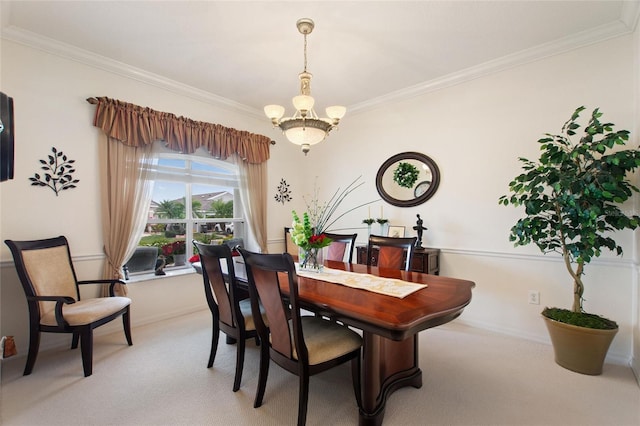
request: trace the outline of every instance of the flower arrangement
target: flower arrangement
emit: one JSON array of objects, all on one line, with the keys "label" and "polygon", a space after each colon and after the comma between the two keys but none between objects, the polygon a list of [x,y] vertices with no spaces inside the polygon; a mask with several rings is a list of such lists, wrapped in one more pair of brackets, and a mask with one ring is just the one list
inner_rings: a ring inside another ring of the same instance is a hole
[{"label": "flower arrangement", "polygon": [[412,188],[415,183],[418,179],[419,173],[418,169],[413,165],[409,163],[405,162],[400,162],[397,167],[394,171],[393,175],[393,179],[399,186],[407,188]]},{"label": "flower arrangement", "polygon": [[[312,199],[308,201],[303,196],[307,209],[302,215],[302,220],[295,210],[292,211],[293,221],[291,231],[292,242],[306,252],[313,250],[316,252],[320,249],[331,244],[331,240],[323,233],[328,229],[339,219],[348,213],[360,207],[373,203],[374,201],[361,204],[348,210],[341,214],[334,217],[339,206],[349,194],[365,183],[359,181],[360,177],[358,177],[342,191],[339,187],[327,203],[321,203],[318,199],[318,187],[316,183]],[[300,262],[307,262],[308,258],[306,257]]]},{"label": "flower arrangement", "polygon": [[322,248],[331,244],[332,240],[323,233],[316,233],[311,225],[308,213],[306,212],[303,213],[303,221],[301,222],[299,217],[295,211],[292,211],[293,220],[292,227],[290,231],[293,243],[305,250],[307,250],[314,248]]},{"label": "flower arrangement", "polygon": [[375,219],[371,218],[367,218],[362,221],[362,223],[367,224],[369,226],[375,222]]},{"label": "flower arrangement", "polygon": [[168,256],[174,255],[185,254],[186,252],[186,242],[179,240],[168,244],[162,245],[162,251],[163,255]]}]

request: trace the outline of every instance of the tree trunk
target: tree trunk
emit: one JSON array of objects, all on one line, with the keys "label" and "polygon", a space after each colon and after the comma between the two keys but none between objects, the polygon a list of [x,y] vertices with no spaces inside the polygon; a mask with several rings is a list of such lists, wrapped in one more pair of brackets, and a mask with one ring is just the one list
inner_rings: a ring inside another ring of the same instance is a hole
[{"label": "tree trunk", "polygon": [[584,263],[579,261],[574,277],[574,299],[572,309],[575,312],[583,312],[582,305],[584,287],[581,277],[582,277]]}]

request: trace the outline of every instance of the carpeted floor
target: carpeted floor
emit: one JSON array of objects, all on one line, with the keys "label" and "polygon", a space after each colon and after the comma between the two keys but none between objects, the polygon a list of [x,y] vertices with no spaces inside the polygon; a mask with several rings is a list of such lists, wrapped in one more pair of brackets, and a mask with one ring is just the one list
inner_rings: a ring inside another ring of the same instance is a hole
[{"label": "carpeted floor", "polygon": [[[214,367],[207,370],[211,328],[209,311],[201,312],[133,329],[134,346],[127,347],[122,332],[95,338],[94,371],[91,377],[83,378],[80,352],[61,349],[41,353],[31,376],[21,376],[25,358],[10,358],[2,362],[1,425],[294,425],[297,417],[298,378],[272,364],[263,406],[257,409],[252,408],[258,369],[258,349],[253,342],[248,342],[242,386],[236,394],[231,391],[235,365],[235,345],[226,345],[222,337]],[[595,425],[640,426],[640,388],[629,367],[607,364],[601,376],[585,376],[565,370],[554,363],[552,349],[548,345],[512,338],[455,322],[420,333],[420,364],[423,371],[422,389],[404,388],[396,391],[388,401],[384,425]],[[311,378],[307,425],[357,425],[358,419],[348,364]]]}]

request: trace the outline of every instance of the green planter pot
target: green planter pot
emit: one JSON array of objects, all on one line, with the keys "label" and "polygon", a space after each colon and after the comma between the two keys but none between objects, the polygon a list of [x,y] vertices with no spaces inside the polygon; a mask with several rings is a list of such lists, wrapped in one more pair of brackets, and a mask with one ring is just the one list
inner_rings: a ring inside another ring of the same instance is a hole
[{"label": "green planter pot", "polygon": [[548,318],[543,315],[554,349],[556,363],[565,368],[582,374],[593,375],[599,375],[602,373],[604,361],[610,345],[619,329],[607,330],[595,329],[576,326],[556,321]]}]

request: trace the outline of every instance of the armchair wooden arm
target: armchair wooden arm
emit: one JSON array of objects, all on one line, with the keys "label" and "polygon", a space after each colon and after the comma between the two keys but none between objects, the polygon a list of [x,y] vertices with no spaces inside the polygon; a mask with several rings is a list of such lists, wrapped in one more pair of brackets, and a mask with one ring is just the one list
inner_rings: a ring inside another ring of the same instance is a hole
[{"label": "armchair wooden arm", "polygon": [[72,304],[77,301],[71,297],[65,296],[35,296],[28,296],[26,300],[35,302],[42,301],[56,301],[55,312],[55,316],[57,325],[62,329],[69,327],[69,325],[64,319],[62,311],[63,304]]},{"label": "armchair wooden arm", "polygon": [[116,284],[120,284],[125,285],[127,284],[123,281],[118,279],[100,279],[96,280],[86,280],[78,281],[77,283],[78,285],[91,284],[110,284],[109,289],[109,296],[111,297],[115,297],[115,293],[114,289]]}]

